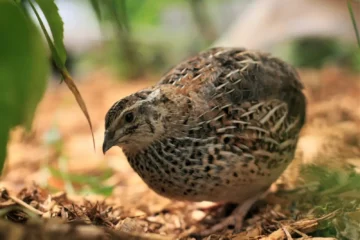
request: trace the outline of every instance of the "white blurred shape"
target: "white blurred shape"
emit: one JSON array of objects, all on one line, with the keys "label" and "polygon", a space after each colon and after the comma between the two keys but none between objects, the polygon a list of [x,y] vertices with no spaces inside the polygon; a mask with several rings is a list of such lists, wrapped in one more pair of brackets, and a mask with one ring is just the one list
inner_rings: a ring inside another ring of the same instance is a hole
[{"label": "white blurred shape", "polygon": [[[247,9],[242,13],[228,30],[221,37],[213,46],[232,47],[243,47],[262,50],[269,51],[277,44],[294,38],[315,36],[322,37],[335,37],[347,41],[356,42],[354,30],[349,13],[346,0],[254,0],[249,4]],[[353,1],[353,8],[358,23],[360,24],[360,4]]]},{"label": "white blurred shape", "polygon": [[[102,32],[101,32],[99,23],[94,12],[89,4],[89,1],[58,0],[56,3],[58,7],[60,15],[64,23],[64,43],[67,50],[73,54],[80,54],[85,52],[104,41],[105,38]],[[49,27],[47,23],[46,19],[38,6],[35,6],[48,32],[51,34]],[[38,21],[35,16],[35,15],[31,9],[29,9],[32,17],[34,21],[38,26],[40,28]]]},{"label": "white blurred shape", "polygon": [[74,53],[79,53],[84,52],[103,41],[104,39],[97,18],[88,1],[80,0],[82,1],[66,0],[58,0],[56,2],[58,6],[60,14],[63,20],[64,24],[64,42],[68,50],[72,51]]}]

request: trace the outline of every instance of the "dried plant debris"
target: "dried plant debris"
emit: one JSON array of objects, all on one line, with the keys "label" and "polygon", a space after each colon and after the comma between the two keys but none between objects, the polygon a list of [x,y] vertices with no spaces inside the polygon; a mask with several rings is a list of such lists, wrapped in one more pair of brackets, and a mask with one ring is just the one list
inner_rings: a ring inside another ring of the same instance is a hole
[{"label": "dried plant debris", "polygon": [[[7,190],[2,188],[0,202],[0,217],[8,221],[0,220],[0,239],[63,239],[71,236],[71,239],[149,239],[160,240],[173,238],[157,234],[145,233],[146,221],[136,220],[132,220],[121,215],[123,213],[116,208],[107,205],[103,202],[91,203],[87,201],[82,205],[78,205],[68,199],[64,193],[52,195],[48,194],[44,195],[44,190],[34,186],[31,190],[25,189],[15,196],[10,195]],[[16,236],[12,233],[19,232]]]},{"label": "dried plant debris", "polygon": [[[6,189],[2,189],[0,201],[0,216],[8,221],[0,221],[0,228],[13,228],[23,233],[16,238],[0,238],[4,239],[32,239],[35,235],[47,240],[55,233],[56,237],[72,235],[76,239],[110,239],[137,239],[197,239],[190,236],[200,229],[206,228],[228,214],[229,210],[222,206],[203,210],[194,208],[190,211],[187,205],[170,207],[152,215],[130,216],[131,209],[127,210],[123,207],[103,202],[91,202],[84,199],[81,203],[69,199],[65,193],[50,194],[37,186],[21,190],[17,195],[10,194]],[[302,169],[304,185],[290,191],[280,191],[268,195],[266,199],[259,201],[253,208],[246,219],[243,232],[233,235],[231,229],[220,235],[213,235],[202,239],[309,239],[319,237],[334,237],[338,239],[358,239],[360,220],[360,175],[354,173],[335,172],[331,170],[312,166]],[[183,215],[194,215],[199,212],[204,212],[203,219],[197,223]],[[170,224],[177,221],[177,231],[172,227],[172,234],[163,230],[164,226],[169,228]],[[10,222],[16,223],[11,226]],[[7,234],[12,234],[10,230]]]}]

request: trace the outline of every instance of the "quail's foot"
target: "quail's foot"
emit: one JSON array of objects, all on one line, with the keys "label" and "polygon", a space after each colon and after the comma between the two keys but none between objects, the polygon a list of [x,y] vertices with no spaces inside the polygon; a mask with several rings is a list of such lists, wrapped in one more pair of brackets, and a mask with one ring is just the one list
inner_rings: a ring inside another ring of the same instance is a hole
[{"label": "quail's foot", "polygon": [[221,222],[215,225],[208,229],[202,231],[198,234],[195,234],[202,237],[204,237],[226,229],[230,226],[234,226],[234,233],[238,233],[241,232],[243,226],[243,222],[245,217],[249,211],[250,209],[254,204],[261,196],[262,195],[258,195],[256,196],[251,198],[247,200],[243,203],[236,207],[231,214],[231,215],[222,220]]}]

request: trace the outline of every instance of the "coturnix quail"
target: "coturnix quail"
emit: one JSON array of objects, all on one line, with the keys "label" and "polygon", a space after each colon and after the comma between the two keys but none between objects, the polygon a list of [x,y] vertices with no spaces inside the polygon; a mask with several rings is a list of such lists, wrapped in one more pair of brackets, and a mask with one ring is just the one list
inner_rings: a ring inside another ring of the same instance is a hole
[{"label": "coturnix quail", "polygon": [[267,54],[238,48],[212,48],[186,60],[169,71],[156,85],[121,99],[112,106],[106,115],[105,136],[103,147],[104,153],[114,145],[122,148],[130,164],[150,188],[161,195],[178,200],[225,202],[241,204],[229,217],[205,233],[210,233],[222,229],[233,222],[236,231],[241,229],[242,219],[252,204],[281,174],[293,158],[299,134],[305,120],[306,101],[302,91],[303,87],[295,70],[286,63]]}]

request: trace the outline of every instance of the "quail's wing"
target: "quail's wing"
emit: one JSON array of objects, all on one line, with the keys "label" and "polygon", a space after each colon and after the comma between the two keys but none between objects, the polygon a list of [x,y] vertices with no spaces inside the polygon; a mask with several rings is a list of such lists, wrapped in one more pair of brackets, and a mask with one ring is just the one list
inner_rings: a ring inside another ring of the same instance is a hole
[{"label": "quail's wing", "polygon": [[302,125],[305,120],[305,109],[306,105],[305,98],[302,92],[303,86],[296,71],[288,64],[267,54],[252,51],[248,51],[242,48],[212,48],[186,60],[174,67],[162,78],[158,84],[169,84],[194,91],[198,91],[208,95],[208,101],[213,101],[219,104],[225,104],[229,103],[239,105],[245,102],[258,102],[276,99],[286,103],[288,111],[287,115],[292,118],[299,118]]}]

